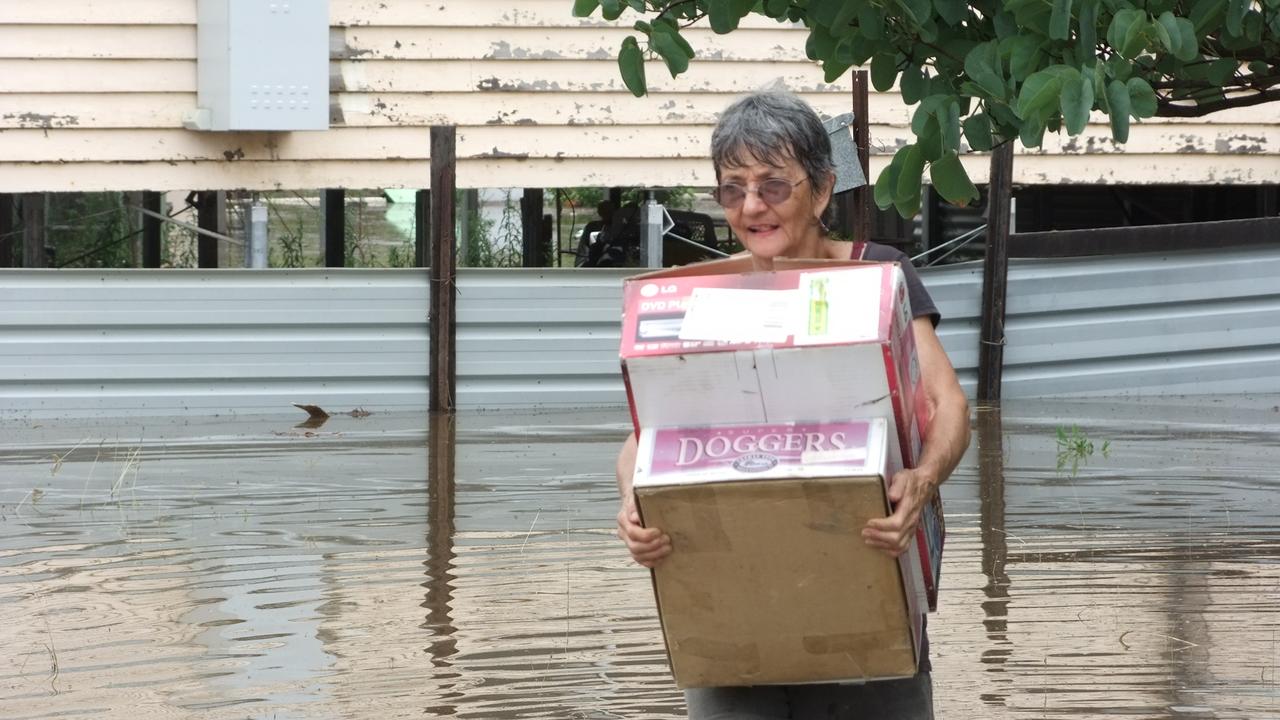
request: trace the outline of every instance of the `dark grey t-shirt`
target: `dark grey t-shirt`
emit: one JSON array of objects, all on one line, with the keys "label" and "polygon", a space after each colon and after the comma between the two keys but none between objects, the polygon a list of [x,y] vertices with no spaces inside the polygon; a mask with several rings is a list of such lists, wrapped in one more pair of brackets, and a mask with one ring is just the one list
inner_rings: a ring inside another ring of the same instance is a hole
[{"label": "dark grey t-shirt", "polygon": [[[903,252],[892,247],[872,242],[866,243],[854,243],[852,259],[880,262],[898,262],[903,270],[907,286],[913,317],[929,317],[935,328],[940,321],[941,316],[910,260]],[[858,257],[860,245],[865,248]]]}]

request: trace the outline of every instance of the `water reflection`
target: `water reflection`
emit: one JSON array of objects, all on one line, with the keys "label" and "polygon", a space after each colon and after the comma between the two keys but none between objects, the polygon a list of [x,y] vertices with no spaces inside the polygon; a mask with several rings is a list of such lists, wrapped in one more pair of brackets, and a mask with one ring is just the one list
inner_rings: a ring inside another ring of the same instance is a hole
[{"label": "water reflection", "polygon": [[[629,423],[620,412],[331,418],[320,428],[295,429],[296,414],[263,421],[46,423],[0,429],[0,717],[34,717],[371,718],[424,715],[478,718],[678,718],[684,706],[669,677],[648,575],[628,561],[611,531],[617,505],[611,462]],[[1280,435],[1280,401],[1225,404],[1208,401],[1181,404],[1069,402],[1012,403],[978,413],[971,453],[943,489],[949,519],[939,612],[930,621],[938,715],[947,718],[1280,718],[1275,669],[1280,660]],[[1056,428],[1065,424],[1112,445],[1109,458],[1094,456],[1073,474],[1056,469]]]},{"label": "water reflection", "polygon": [[[1004,569],[1009,548],[1006,523],[1003,426],[1000,406],[981,406],[976,411],[976,432],[980,510],[981,558],[982,574],[986,580],[982,590],[986,597],[982,607],[988,642],[980,656],[991,672],[1001,672],[1012,651],[1007,631],[1010,580]],[[984,702],[1004,706],[1001,695],[989,693],[983,697]]]},{"label": "water reflection", "polygon": [[463,695],[454,688],[454,681],[461,676],[451,669],[449,658],[457,653],[456,629],[452,617],[455,516],[456,415],[449,413],[434,413],[429,416],[427,493],[426,580],[423,584],[426,590],[423,606],[428,611],[423,626],[433,637],[426,650],[432,665],[437,669],[433,676],[440,681],[442,691],[438,701],[427,707],[426,711],[433,716],[454,716],[457,709],[453,702]]}]

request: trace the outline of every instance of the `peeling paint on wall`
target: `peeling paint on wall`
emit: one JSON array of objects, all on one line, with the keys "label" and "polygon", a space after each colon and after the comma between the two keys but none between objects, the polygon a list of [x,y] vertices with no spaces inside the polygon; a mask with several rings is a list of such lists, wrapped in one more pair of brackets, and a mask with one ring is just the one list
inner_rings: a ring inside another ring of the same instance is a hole
[{"label": "peeling paint on wall", "polygon": [[1267,138],[1258,136],[1244,135],[1238,135],[1225,138],[1219,138],[1215,141],[1214,149],[1217,154],[1264,154]]},{"label": "peeling paint on wall", "polygon": [[16,120],[21,128],[36,129],[48,129],[80,125],[79,117],[72,115],[55,115],[30,112],[6,114],[2,116],[5,120]]}]

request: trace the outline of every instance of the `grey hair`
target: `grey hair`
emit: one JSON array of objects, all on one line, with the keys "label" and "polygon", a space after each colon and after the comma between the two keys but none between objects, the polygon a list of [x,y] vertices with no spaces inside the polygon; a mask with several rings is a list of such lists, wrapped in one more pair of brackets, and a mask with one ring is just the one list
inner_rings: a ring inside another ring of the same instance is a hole
[{"label": "grey hair", "polygon": [[717,182],[723,169],[742,167],[755,161],[779,168],[792,158],[799,163],[810,183],[811,191],[815,197],[825,188],[835,168],[830,138],[819,117],[811,106],[793,94],[784,91],[768,90],[751,94],[734,102],[721,115],[712,135],[711,151]]}]

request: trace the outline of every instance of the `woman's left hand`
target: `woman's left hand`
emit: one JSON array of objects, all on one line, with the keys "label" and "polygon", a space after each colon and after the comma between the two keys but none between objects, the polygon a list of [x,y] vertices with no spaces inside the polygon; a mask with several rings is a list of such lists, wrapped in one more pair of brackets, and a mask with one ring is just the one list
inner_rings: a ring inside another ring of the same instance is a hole
[{"label": "woman's left hand", "polygon": [[936,490],[938,480],[924,469],[904,469],[895,474],[891,481],[888,494],[893,513],[885,518],[872,518],[862,530],[862,537],[868,545],[896,558],[906,551],[914,540],[921,512]]}]

